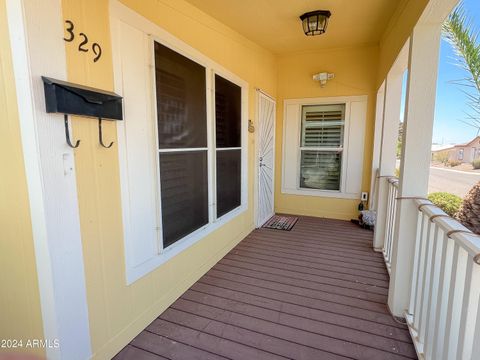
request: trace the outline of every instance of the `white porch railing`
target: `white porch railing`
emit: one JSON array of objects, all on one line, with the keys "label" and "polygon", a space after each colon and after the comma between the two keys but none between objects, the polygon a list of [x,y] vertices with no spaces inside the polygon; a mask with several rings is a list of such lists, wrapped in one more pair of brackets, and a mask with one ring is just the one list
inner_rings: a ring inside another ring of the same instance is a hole
[{"label": "white porch railing", "polygon": [[391,273],[391,263],[392,255],[393,241],[395,226],[396,213],[398,190],[398,179],[395,177],[391,177],[387,179],[388,183],[387,208],[386,220],[385,231],[385,239],[383,249],[383,254],[386,266],[389,273]]},{"label": "white porch railing", "polygon": [[412,264],[413,270],[410,304],[406,317],[413,341],[420,358],[437,360],[444,359],[480,359],[480,276],[480,238],[471,233],[463,226],[427,200],[414,200],[419,207],[415,254]]}]

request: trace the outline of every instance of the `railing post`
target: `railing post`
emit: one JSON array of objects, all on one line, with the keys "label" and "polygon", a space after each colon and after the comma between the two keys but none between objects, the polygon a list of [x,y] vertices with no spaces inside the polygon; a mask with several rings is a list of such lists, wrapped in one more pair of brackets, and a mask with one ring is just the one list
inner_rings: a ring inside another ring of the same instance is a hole
[{"label": "railing post", "polygon": [[[399,190],[399,197],[426,197],[428,190],[428,183],[436,88],[439,47],[440,43],[441,24],[418,24],[414,29],[409,42],[410,47],[408,69],[408,80],[403,143]],[[388,304],[394,316],[403,316],[409,305],[418,212],[413,201],[409,200],[400,200],[397,204],[397,215],[395,227]]]},{"label": "railing post", "polygon": [[385,85],[385,91],[382,134],[380,156],[378,190],[375,207],[377,212],[377,217],[375,229],[373,246],[375,250],[381,251],[384,244],[386,234],[387,212],[389,184],[386,176],[393,176],[395,171],[396,159],[396,146],[398,135],[398,126],[400,118],[402,87],[403,66],[396,64],[388,74]]}]

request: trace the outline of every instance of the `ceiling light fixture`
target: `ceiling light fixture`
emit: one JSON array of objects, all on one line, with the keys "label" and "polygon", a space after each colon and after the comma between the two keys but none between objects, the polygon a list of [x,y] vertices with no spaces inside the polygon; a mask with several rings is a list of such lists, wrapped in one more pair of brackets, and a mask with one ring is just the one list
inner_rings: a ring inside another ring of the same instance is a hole
[{"label": "ceiling light fixture", "polygon": [[320,35],[325,33],[327,26],[329,17],[331,16],[331,12],[327,10],[315,10],[317,11],[308,12],[300,16],[300,17],[305,35],[310,36]]}]

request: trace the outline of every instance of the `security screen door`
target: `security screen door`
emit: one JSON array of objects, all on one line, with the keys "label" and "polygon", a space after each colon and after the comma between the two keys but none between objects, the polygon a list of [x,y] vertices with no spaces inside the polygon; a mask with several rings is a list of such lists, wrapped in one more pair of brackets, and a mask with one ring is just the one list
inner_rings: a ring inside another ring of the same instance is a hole
[{"label": "security screen door", "polygon": [[261,227],[270,217],[274,215],[274,184],[275,126],[275,111],[276,105],[274,100],[257,90],[257,95],[258,149],[258,177],[257,226]]}]

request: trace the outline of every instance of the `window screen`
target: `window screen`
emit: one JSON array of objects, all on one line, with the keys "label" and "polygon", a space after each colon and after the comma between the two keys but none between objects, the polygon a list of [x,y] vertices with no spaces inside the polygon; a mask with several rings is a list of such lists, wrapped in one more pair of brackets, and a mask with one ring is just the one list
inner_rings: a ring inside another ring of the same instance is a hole
[{"label": "window screen", "polygon": [[338,105],[325,105],[303,106],[302,111],[301,153],[300,176],[300,187],[305,188],[340,191],[340,186],[343,148],[343,144],[345,120],[345,104]]},{"label": "window screen", "polygon": [[207,147],[206,99],[206,69],[202,66],[191,60],[160,44],[155,41],[155,62],[158,128],[159,149],[190,148]]},{"label": "window screen", "polygon": [[241,88],[229,81],[217,75],[215,77],[215,94],[216,132],[216,144],[217,148],[241,147]]},{"label": "window screen", "polygon": [[206,98],[206,69],[200,65],[164,46],[155,42],[155,62],[159,156],[163,241],[163,246],[167,247],[208,223],[208,178],[207,145]]},{"label": "window screen", "polygon": [[240,206],[241,200],[241,150],[230,150],[228,151],[217,151],[217,218]]},{"label": "window screen", "polygon": [[161,190],[164,248],[168,246],[208,223],[208,193],[207,170],[207,155],[206,151],[193,151],[191,152],[165,153],[160,155],[161,183]]},{"label": "window screen", "polygon": [[216,139],[216,179],[217,189],[216,193],[217,213],[217,218],[240,206],[241,202],[241,92],[241,88],[233,83],[216,74],[215,79],[215,117]]}]

